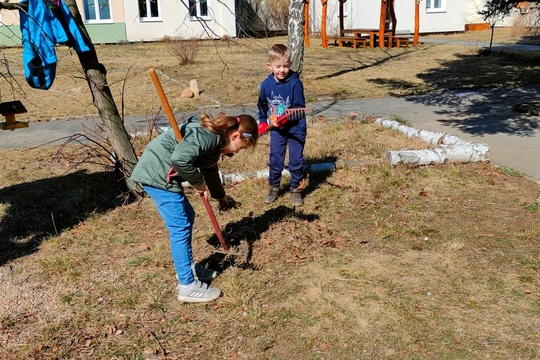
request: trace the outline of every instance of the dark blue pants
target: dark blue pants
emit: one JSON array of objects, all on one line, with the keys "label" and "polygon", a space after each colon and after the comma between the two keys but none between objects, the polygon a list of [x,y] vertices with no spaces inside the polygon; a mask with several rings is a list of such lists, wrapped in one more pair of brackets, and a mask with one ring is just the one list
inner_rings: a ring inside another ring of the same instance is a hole
[{"label": "dark blue pants", "polygon": [[303,124],[299,124],[292,128],[276,129],[271,131],[269,166],[269,185],[273,187],[280,187],[286,152],[288,146],[289,156],[288,169],[291,175],[290,184],[291,188],[297,188],[303,178],[304,158],[303,151],[306,138],[305,120]]}]

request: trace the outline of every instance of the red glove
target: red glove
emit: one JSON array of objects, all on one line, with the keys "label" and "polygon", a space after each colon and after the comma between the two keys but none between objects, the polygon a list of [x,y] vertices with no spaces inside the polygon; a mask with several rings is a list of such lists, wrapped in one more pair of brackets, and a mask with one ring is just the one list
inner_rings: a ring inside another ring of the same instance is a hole
[{"label": "red glove", "polygon": [[260,122],[258,126],[258,131],[260,135],[265,134],[267,132],[268,124],[267,122]]}]

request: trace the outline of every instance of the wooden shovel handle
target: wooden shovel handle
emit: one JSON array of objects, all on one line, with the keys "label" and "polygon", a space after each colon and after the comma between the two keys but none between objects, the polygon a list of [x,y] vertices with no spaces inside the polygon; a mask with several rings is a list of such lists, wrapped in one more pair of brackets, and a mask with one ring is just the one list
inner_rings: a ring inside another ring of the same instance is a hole
[{"label": "wooden shovel handle", "polygon": [[202,199],[213,226],[214,230],[215,233],[220,243],[223,250],[227,251],[228,248],[216,218],[212,208],[208,200],[204,195],[205,194],[201,194]]},{"label": "wooden shovel handle", "polygon": [[[154,68],[150,68],[149,73],[152,79],[166,113],[170,124],[174,131],[177,140],[179,143],[182,139],[182,136],[176,120],[173,114],[168,101],[158,77],[156,72]],[[223,250],[227,251],[228,248],[214,213],[210,203],[203,193],[201,193],[201,199],[202,199],[213,226],[214,230]]]},{"label": "wooden shovel handle", "polygon": [[154,68],[150,68],[149,71],[150,76],[154,84],[163,106],[168,118],[169,122],[175,133],[176,138],[179,143],[182,139],[182,136],[176,120],[173,113],[163,89],[156,72]]}]

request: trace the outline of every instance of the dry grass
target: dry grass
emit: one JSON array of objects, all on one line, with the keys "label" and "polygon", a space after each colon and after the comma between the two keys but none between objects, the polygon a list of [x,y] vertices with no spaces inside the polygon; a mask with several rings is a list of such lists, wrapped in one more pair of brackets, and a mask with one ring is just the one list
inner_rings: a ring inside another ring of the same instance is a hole
[{"label": "dry grass", "polygon": [[[511,53],[496,53],[492,56],[478,56],[479,46],[467,46],[428,44],[407,49],[360,49],[329,47],[325,49],[321,48],[320,39],[315,38],[305,52],[303,77],[307,102],[340,98],[371,98],[445,91],[464,88],[517,86],[540,83],[537,53],[517,56]],[[187,111],[219,105],[255,106],[259,84],[267,74],[265,53],[270,44],[277,42],[288,42],[286,38],[246,39],[235,41],[206,41],[201,43],[194,64],[181,66],[169,42],[97,46],[97,54],[109,73],[107,77],[117,105],[125,115],[146,115],[158,112],[160,102],[147,71],[149,67],[154,67],[159,71],[161,82],[175,111]],[[97,116],[88,87],[82,76],[77,55],[66,47],[59,47],[57,52],[59,60],[56,81],[48,91],[31,89],[26,84],[20,64],[20,49],[2,49],[3,54],[16,81],[12,86],[6,81],[0,82],[0,101],[22,100],[29,112],[20,116],[22,120],[41,121],[62,118]],[[192,99],[181,99],[180,94],[192,79],[197,79],[202,96]],[[449,35],[449,39],[479,41],[490,40],[488,31]],[[520,40],[511,36],[510,29],[496,29],[496,41],[516,42]],[[4,67],[0,67],[1,73],[6,74]]]},{"label": "dry grass", "polygon": [[[297,359],[439,358],[456,359],[499,358],[538,358],[539,272],[540,212],[534,202],[538,185],[483,163],[418,167],[390,167],[381,159],[387,149],[422,146],[393,131],[360,120],[311,123],[306,154],[308,161],[338,159],[380,160],[379,165],[351,167],[325,174],[311,174],[305,205],[300,212],[291,209],[288,193],[271,206],[260,206],[266,187],[265,180],[249,180],[226,189],[243,206],[217,217],[228,236],[249,252],[232,264],[210,250],[216,242],[201,202],[189,194],[197,213],[194,246],[195,259],[223,271],[213,283],[224,292],[224,297],[209,305],[187,305],[176,302],[174,275],[165,227],[149,199],[119,207],[110,176],[95,169],[72,169],[65,163],[48,163],[56,148],[0,151],[2,266],[0,270],[0,328],[2,332],[0,356],[7,359],[41,358],[46,359],[286,359],[293,353]],[[256,151],[223,161],[223,171],[257,171],[266,158],[268,138],[263,138]]]},{"label": "dry grass", "polygon": [[[345,167],[332,173],[311,174],[305,204],[301,210],[292,210],[287,192],[272,206],[261,205],[267,186],[264,180],[250,180],[228,187],[226,191],[243,205],[217,217],[228,236],[250,251],[233,264],[211,250],[216,241],[201,201],[189,194],[197,213],[193,252],[198,261],[222,269],[214,283],[225,295],[210,305],[193,305],[178,303],[166,229],[149,198],[121,207],[118,186],[111,174],[89,165],[73,168],[65,161],[50,163],[57,147],[0,150],[0,359],[363,359],[528,359],[540,357],[538,328],[540,324],[539,279],[540,207],[535,202],[538,186],[509,169],[498,169],[487,163],[391,167],[382,159],[387,150],[426,146],[404,135],[358,119],[322,121],[310,121],[306,157],[309,162],[341,160],[367,160],[378,165]],[[252,50],[229,43],[228,59],[245,60],[245,66],[225,69],[222,81],[209,69],[206,75],[214,79],[197,102],[211,103],[210,99],[253,101],[250,84],[266,72],[260,59],[265,44],[251,41]],[[307,95],[334,96],[335,89],[362,72],[376,94],[388,92],[390,81],[380,81],[380,88],[374,88],[374,78],[388,75],[394,83],[402,77],[383,72],[393,68],[389,63],[433,47],[397,51],[390,61],[320,81],[306,69]],[[160,44],[132,45],[142,63],[131,80],[141,85],[129,89],[126,100],[140,91],[139,112],[146,114],[157,104],[153,90],[144,91],[142,84],[150,83],[145,69],[152,64],[171,77],[165,86],[172,93],[174,84],[190,81],[185,68],[156,64],[167,56],[148,57]],[[268,154],[268,137],[264,137],[255,151],[224,160],[221,167],[226,172],[261,170]],[[320,61],[334,68],[320,67],[318,71],[340,71],[334,62],[343,61],[342,70],[359,60],[351,57],[389,52],[330,48],[320,52]],[[123,79],[130,65],[108,62],[109,78]],[[530,79],[513,80],[519,84],[531,79],[533,67],[523,69]],[[327,54],[347,54],[351,60],[332,58]],[[250,70],[253,53],[259,54],[255,66]],[[470,48],[468,57],[483,62]],[[459,63],[458,58],[431,63]],[[67,100],[57,107],[69,112]],[[208,62],[223,65],[220,59],[208,58]],[[222,95],[238,86],[238,94]],[[178,100],[175,107],[187,106]]]}]

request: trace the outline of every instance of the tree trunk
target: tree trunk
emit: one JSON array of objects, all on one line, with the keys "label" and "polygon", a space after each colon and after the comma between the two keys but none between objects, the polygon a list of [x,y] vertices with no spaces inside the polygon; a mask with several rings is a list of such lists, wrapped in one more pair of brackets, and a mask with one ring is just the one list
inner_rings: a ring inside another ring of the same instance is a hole
[{"label": "tree trunk", "polygon": [[76,4],[75,0],[64,0],[81,31],[84,35],[85,39],[90,51],[86,52],[78,53],[79,60],[86,76],[87,82],[93,97],[93,104],[97,109],[102,120],[104,128],[116,157],[116,167],[124,177],[127,187],[131,194],[137,196],[142,192],[142,188],[136,183],[132,181],[129,177],[137,161],[136,155],[123,122],[113,98],[107,83],[105,67],[99,62],[95,49],[87,32]]},{"label": "tree trunk", "polygon": [[288,44],[291,54],[292,70],[301,73],[303,69],[304,45],[304,9],[303,0],[290,0],[289,7],[288,37]]}]

